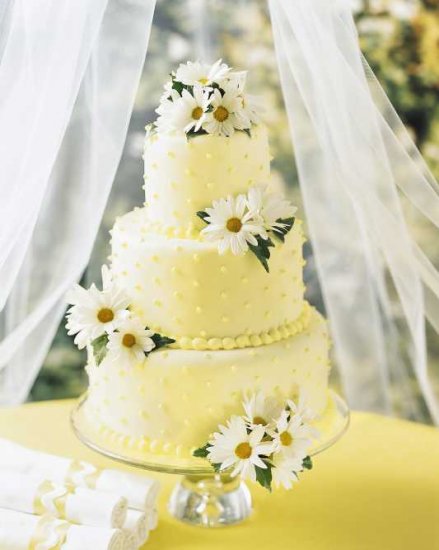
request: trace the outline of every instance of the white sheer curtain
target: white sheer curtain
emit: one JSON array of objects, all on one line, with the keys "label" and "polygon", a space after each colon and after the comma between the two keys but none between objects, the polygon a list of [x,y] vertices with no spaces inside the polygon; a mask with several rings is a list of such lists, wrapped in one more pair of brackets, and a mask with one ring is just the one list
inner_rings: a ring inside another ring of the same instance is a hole
[{"label": "white sheer curtain", "polygon": [[361,54],[348,0],[335,1],[319,0],[269,0],[278,63],[296,156],[307,219],[342,379],[347,396],[353,407],[391,413],[395,405],[409,418],[422,418],[422,412],[415,394],[420,390],[432,419],[439,424],[438,373],[428,373],[425,335],[425,316],[439,330],[439,274],[415,239],[406,221],[404,208],[413,208],[420,221],[439,227],[439,187]]},{"label": "white sheer curtain", "polygon": [[9,0],[0,4],[0,405],[15,404],[25,399],[47,352],[65,308],[64,294],[86,267],[123,147],[129,120],[147,48],[155,2],[151,0]]},{"label": "white sheer curtain", "polygon": [[[424,316],[439,329],[439,276],[410,231],[400,202],[403,195],[423,222],[439,225],[439,187],[360,53],[348,0],[268,0],[282,85],[291,128],[309,228],[345,391],[352,407],[391,413],[395,405],[407,417],[422,418],[416,393],[419,387],[434,421],[439,422],[438,397],[431,382],[438,386],[439,377],[427,371]],[[23,402],[42,363],[65,307],[63,294],[85,269],[119,160],[150,33],[155,0],[0,0],[0,405]],[[211,46],[203,25],[197,50],[209,53]],[[190,0],[201,19],[209,21],[203,0]]]}]

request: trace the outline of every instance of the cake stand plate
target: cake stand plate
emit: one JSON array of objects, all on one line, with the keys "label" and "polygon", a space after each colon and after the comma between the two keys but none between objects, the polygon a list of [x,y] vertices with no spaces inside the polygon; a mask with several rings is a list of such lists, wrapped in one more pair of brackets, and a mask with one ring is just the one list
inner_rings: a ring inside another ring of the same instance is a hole
[{"label": "cake stand plate", "polygon": [[[111,439],[95,426],[86,416],[87,394],[83,394],[71,414],[71,423],[75,434],[82,442],[96,452],[123,463],[147,470],[171,474],[179,474],[184,476],[172,493],[169,504],[169,510],[174,517],[189,524],[210,527],[224,526],[239,523],[251,514],[251,495],[246,485],[238,478],[232,478],[227,474],[217,474],[205,459],[164,455],[149,452],[127,444],[125,437]],[[350,419],[348,406],[336,392],[330,391],[326,410],[314,424],[321,436],[319,440],[311,450],[310,455],[313,456],[329,448],[344,434],[348,427]]]}]

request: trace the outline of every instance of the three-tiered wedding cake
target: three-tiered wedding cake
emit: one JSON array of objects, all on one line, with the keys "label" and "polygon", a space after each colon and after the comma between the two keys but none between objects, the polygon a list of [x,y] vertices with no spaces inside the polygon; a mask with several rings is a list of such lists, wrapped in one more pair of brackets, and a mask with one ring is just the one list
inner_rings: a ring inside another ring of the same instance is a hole
[{"label": "three-tiered wedding cake", "polygon": [[[105,274],[108,293],[118,287],[125,296],[115,310],[104,304],[96,315],[105,326],[115,323],[110,330],[94,332],[95,342],[87,341],[89,356],[87,370],[90,382],[86,414],[104,430],[145,451],[187,457],[230,415],[240,413],[243,396],[258,392],[285,399],[301,394],[315,414],[321,414],[327,403],[329,360],[326,322],[304,299],[302,246],[304,241],[301,222],[293,218],[294,210],[270,181],[270,157],[266,127],[258,120],[254,99],[244,94],[244,73],[233,73],[220,62],[207,70],[203,65],[189,63],[180,67],[165,89],[155,129],[148,129],[145,144],[145,205],[117,219],[112,232],[111,274]],[[123,327],[124,315],[114,312],[118,308],[137,319],[136,327],[149,328],[141,334]],[[131,350],[142,341],[141,350],[130,363],[115,348]]]}]

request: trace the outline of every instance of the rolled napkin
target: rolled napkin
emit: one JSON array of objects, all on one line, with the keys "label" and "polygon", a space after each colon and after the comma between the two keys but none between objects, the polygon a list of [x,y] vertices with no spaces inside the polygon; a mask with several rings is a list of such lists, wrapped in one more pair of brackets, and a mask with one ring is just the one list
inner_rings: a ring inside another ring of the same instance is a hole
[{"label": "rolled napkin", "polygon": [[150,478],[115,470],[101,470],[96,479],[95,487],[97,490],[119,494],[122,494],[127,500],[130,507],[142,510],[155,506],[160,487],[158,482]]},{"label": "rolled napkin", "polygon": [[148,526],[149,530],[154,530],[157,528],[158,524],[158,512],[156,508],[151,508],[147,513],[148,522]]},{"label": "rolled napkin", "polygon": [[65,508],[66,514],[65,518],[71,522],[86,525],[101,527],[122,528],[125,522],[127,511],[127,502],[125,498],[117,495],[105,493],[85,488],[76,487],[73,492],[67,499]]},{"label": "rolled napkin", "polygon": [[66,537],[65,542],[61,545],[61,550],[125,550],[125,545],[126,539],[123,531],[116,529],[108,529],[88,526],[70,525]]},{"label": "rolled napkin", "polygon": [[66,521],[47,516],[39,516],[8,510],[0,509],[0,550],[51,550],[55,549],[66,550],[124,550],[125,537],[122,530],[74,525]]},{"label": "rolled napkin", "polygon": [[149,516],[144,512],[139,510],[133,509],[129,509],[126,516],[125,522],[123,528],[125,531],[133,533],[136,537],[137,547],[141,546],[147,541],[149,534]]},{"label": "rolled napkin", "polygon": [[43,529],[43,525],[40,517],[18,512],[14,512],[9,510],[0,509],[0,548],[3,550],[28,550],[31,544],[36,538],[38,531],[44,533]]},{"label": "rolled napkin", "polygon": [[116,494],[125,497],[131,507],[143,510],[154,506],[159,490],[159,483],[155,480],[146,477],[115,470],[101,470],[89,463],[70,459],[28,449],[4,439],[0,439],[0,468],[29,473],[42,476],[59,484],[72,484],[78,487],[83,487]]},{"label": "rolled napkin", "polygon": [[64,486],[45,479],[40,475],[6,471],[0,470],[0,507],[39,515],[49,514],[60,519],[65,519],[72,523],[113,528],[123,528],[127,513],[127,503],[125,499],[112,494],[102,493],[94,490]]},{"label": "rolled napkin", "polygon": [[46,475],[47,478],[60,483],[63,483],[71,466],[72,460],[32,450],[5,439],[0,438],[0,468],[27,473],[32,472],[39,473],[50,472],[50,476]]},{"label": "rolled napkin", "polygon": [[141,545],[140,545],[136,536],[133,532],[128,531],[124,531],[124,544],[123,549],[126,550],[137,550],[139,549]]},{"label": "rolled napkin", "polygon": [[25,472],[29,469],[32,462],[33,451],[19,445],[8,440],[0,438],[0,468],[8,469],[12,470]]}]

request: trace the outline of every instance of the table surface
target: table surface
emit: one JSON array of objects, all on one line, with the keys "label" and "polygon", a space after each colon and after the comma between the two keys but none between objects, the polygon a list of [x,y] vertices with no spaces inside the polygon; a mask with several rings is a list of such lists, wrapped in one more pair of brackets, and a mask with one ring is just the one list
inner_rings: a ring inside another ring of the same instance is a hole
[{"label": "table surface", "polygon": [[[335,446],[315,458],[313,471],[303,474],[301,482],[288,492],[279,490],[271,494],[259,487],[252,486],[255,511],[244,524],[215,530],[187,526],[174,520],[166,511],[166,502],[177,477],[170,475],[143,473],[160,479],[163,487],[159,503],[160,519],[159,527],[151,536],[144,548],[166,550],[236,550],[409,550],[439,549],[439,430],[426,426],[366,413],[354,413],[349,431]],[[90,461],[101,467],[130,469],[92,452],[76,439],[69,425],[69,414],[75,402],[66,400],[30,404],[15,408],[0,410],[0,436],[37,449]]]}]

